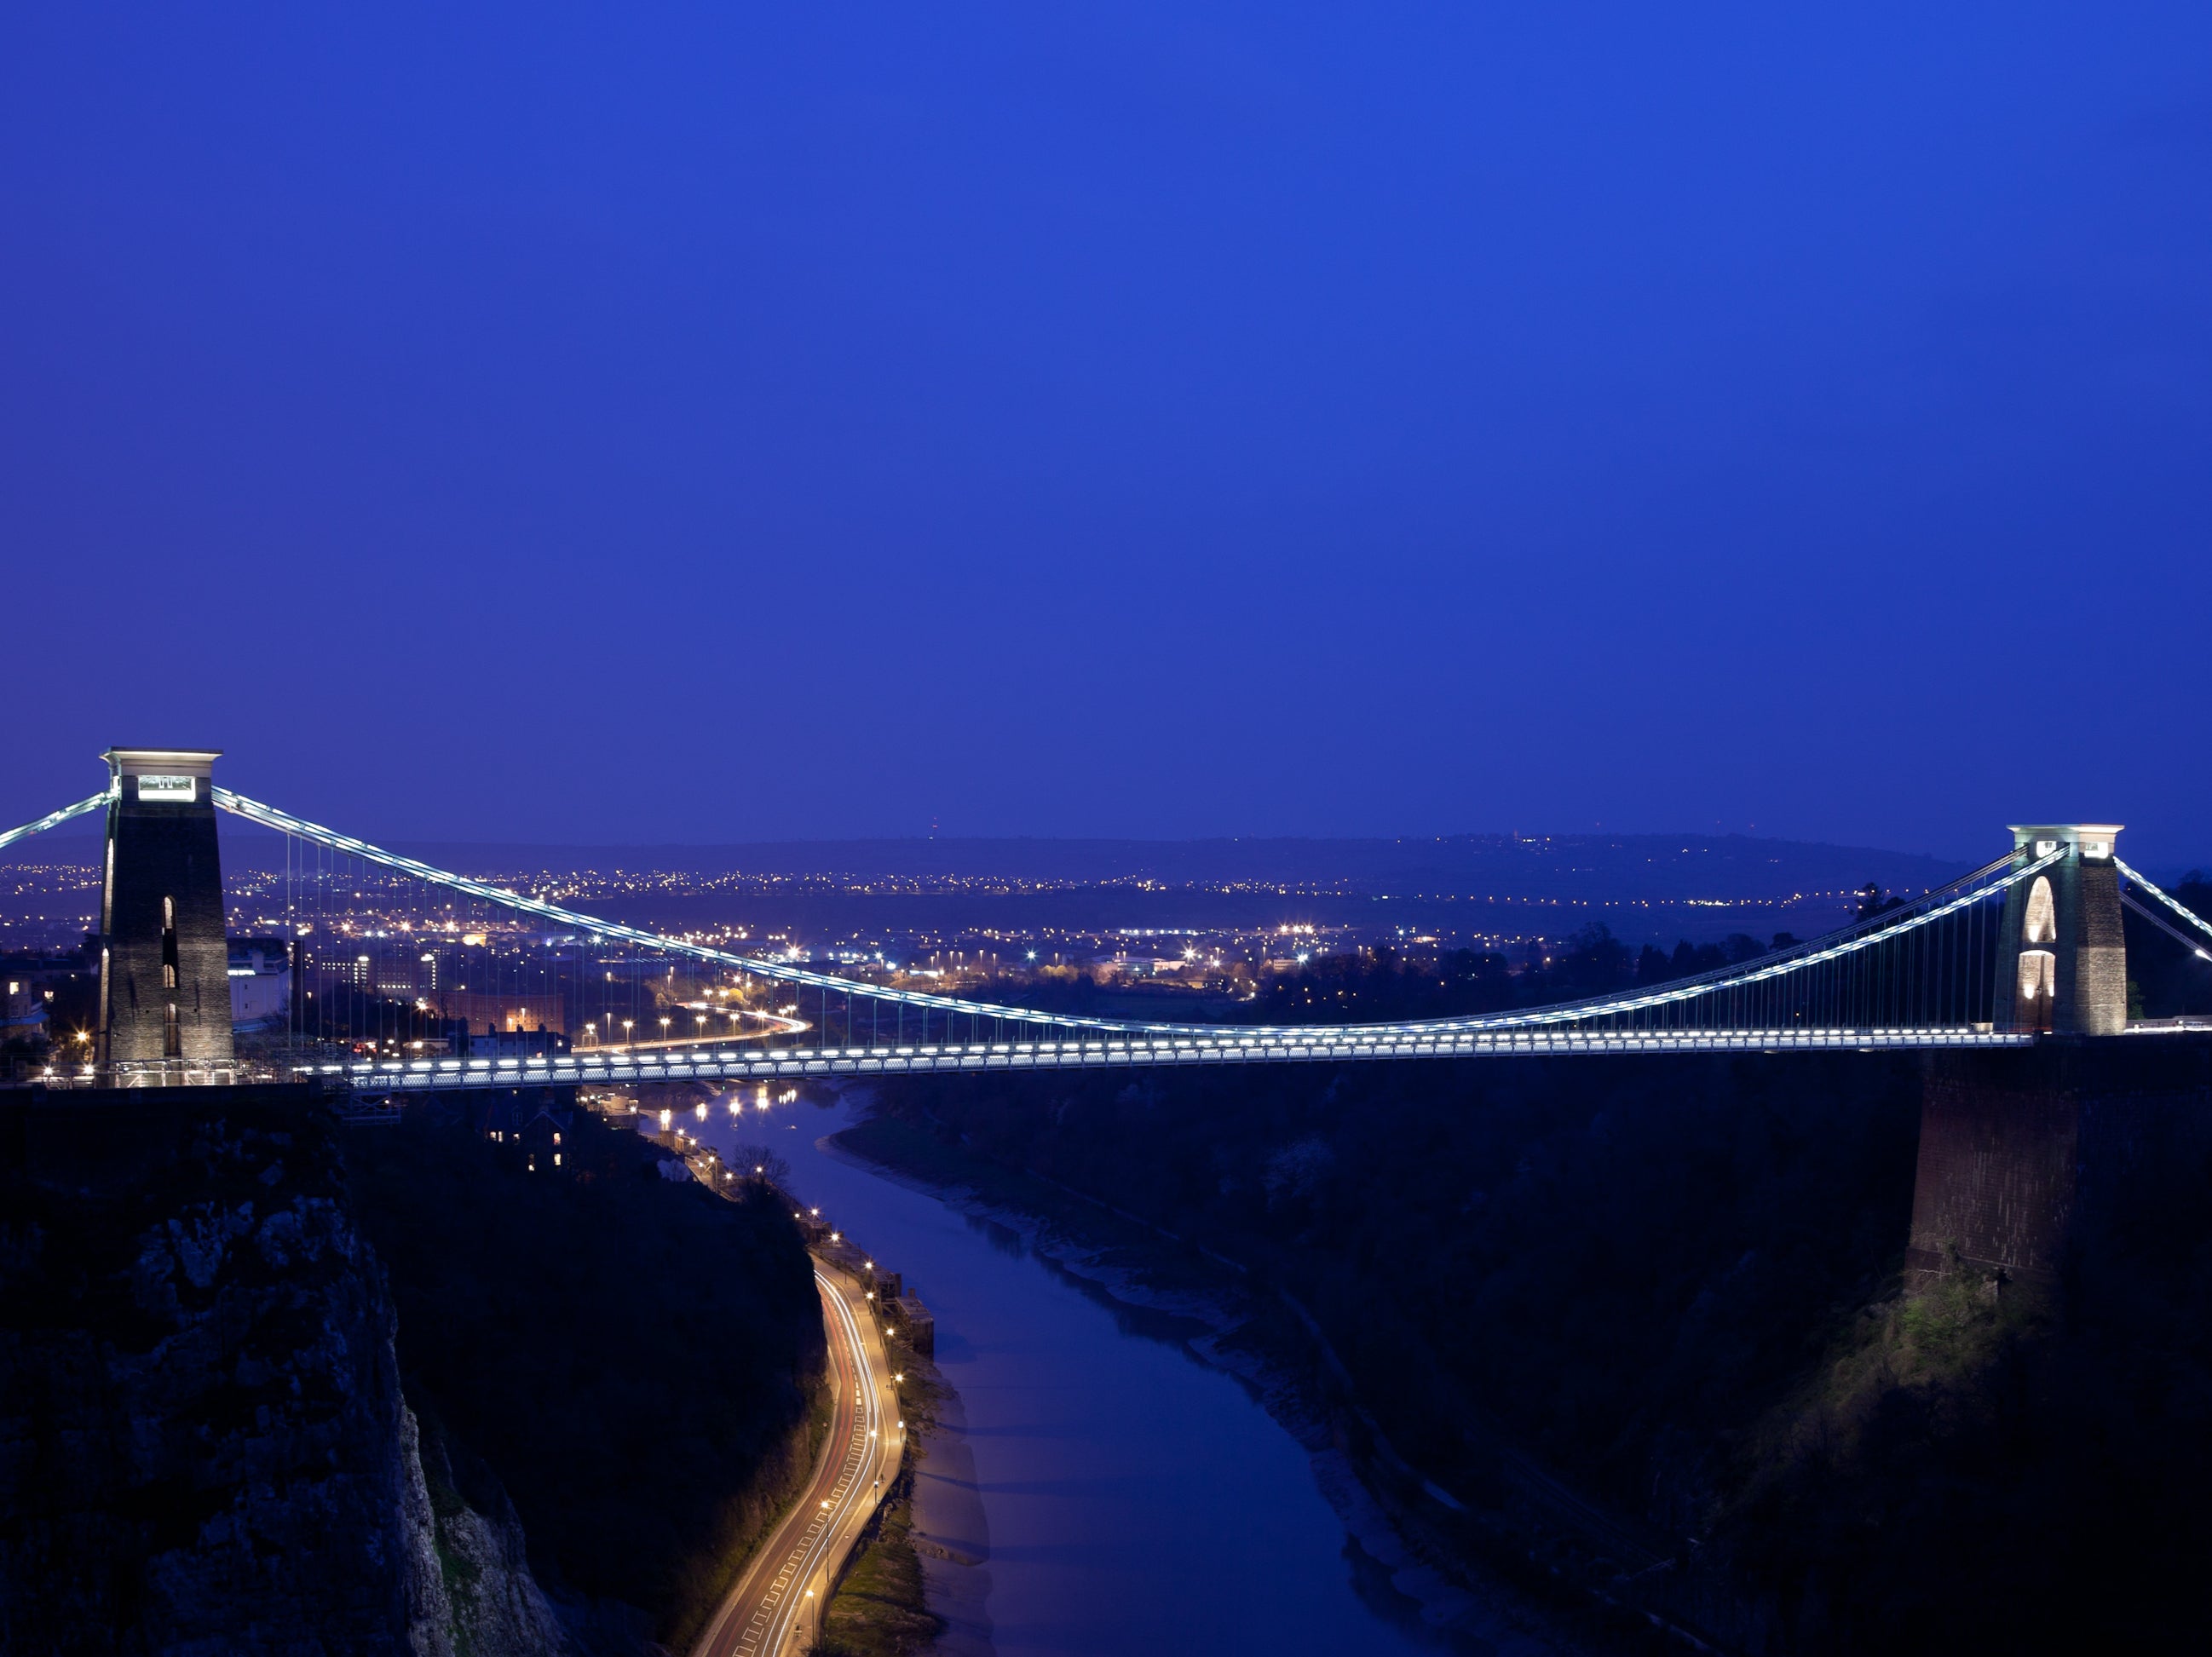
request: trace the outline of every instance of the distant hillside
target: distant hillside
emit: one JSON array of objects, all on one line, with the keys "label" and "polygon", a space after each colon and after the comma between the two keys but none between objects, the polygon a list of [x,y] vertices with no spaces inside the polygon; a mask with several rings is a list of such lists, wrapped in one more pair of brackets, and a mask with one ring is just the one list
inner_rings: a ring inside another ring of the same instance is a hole
[{"label": "distant hillside", "polygon": [[1969,866],[1914,853],[1735,835],[1467,835],[1425,839],[1234,838],[1178,841],[1029,839],[862,840],[703,846],[586,847],[417,843],[403,849],[443,867],[501,870],[654,869],[767,875],[964,880],[991,877],[1060,883],[1148,879],[1173,886],[1266,885],[1330,889],[1363,895],[1761,898],[1850,891],[1871,880],[1897,890],[1939,886]]}]

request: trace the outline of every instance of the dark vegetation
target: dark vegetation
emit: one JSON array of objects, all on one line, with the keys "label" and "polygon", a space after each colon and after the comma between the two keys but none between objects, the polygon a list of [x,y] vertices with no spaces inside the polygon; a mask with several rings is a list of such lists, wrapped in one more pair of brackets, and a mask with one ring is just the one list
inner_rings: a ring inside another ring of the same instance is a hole
[{"label": "dark vegetation", "polygon": [[533,1573],[550,1587],[641,1607],[663,1641],[681,1650],[726,1587],[743,1550],[806,1471],[805,1420],[823,1360],[822,1321],[804,1247],[787,1211],[764,1193],[728,1204],[693,1186],[672,1187],[654,1172],[651,1147],[580,1110],[560,1113],[562,1166],[551,1167],[550,1118],[493,1144],[470,1121],[418,1110],[400,1127],[361,1132],[348,1142],[357,1204],[389,1276],[398,1313],[398,1352],[406,1394],[457,1470],[481,1466],[510,1494],[528,1539]]},{"label": "dark vegetation", "polygon": [[[814,1657],[904,1657],[927,1648],[945,1629],[945,1620],[929,1611],[929,1589],[922,1578],[922,1556],[914,1549],[914,1446],[851,1557],[832,1595]],[[909,1357],[909,1399],[921,1362]],[[906,1403],[911,1425],[921,1411]]]},{"label": "dark vegetation", "polygon": [[822,1640],[815,1648],[816,1657],[903,1657],[927,1649],[946,1624],[928,1610],[922,1563],[912,1539],[914,1484],[918,1466],[927,1456],[927,1442],[946,1392],[933,1362],[898,1343],[887,1342],[887,1349],[907,1379],[901,1390],[901,1409],[910,1431],[903,1465],[829,1601]]},{"label": "dark vegetation", "polygon": [[[2212,1145],[2201,1111],[2169,1122],[2149,1186],[2086,1212],[2069,1274],[2040,1296],[1967,1277],[1912,1302],[1899,1290],[1917,1147],[1920,1061],[1907,1056],[1545,1060],[936,1080],[883,1093],[878,1108],[963,1153],[1062,1181],[1237,1260],[1309,1306],[1396,1448],[1477,1508],[1509,1506],[1501,1456],[1524,1450],[1613,1508],[1660,1552],[1679,1551],[1677,1606],[1731,1646],[1804,1652],[2200,1648],[2207,1626],[2192,1569],[2212,1539],[2201,1492],[2212,1484]],[[1347,989],[1377,970],[1346,964]]]},{"label": "dark vegetation", "polygon": [[926,1587],[921,1560],[912,1540],[911,1471],[901,1473],[905,1490],[895,1490],[872,1528],[855,1552],[829,1605],[823,1638],[814,1649],[816,1657],[901,1657],[926,1649],[945,1625],[926,1609]]},{"label": "dark vegetation", "polygon": [[2123,1174],[2087,1163],[2068,1263],[2057,1284],[2042,1290],[1962,1275],[1919,1300],[1894,1299],[1862,1312],[1767,1431],[1722,1533],[1744,1576],[1773,1593],[1805,1650],[1950,1649],[2203,1650],[2212,1628],[2197,1575],[2212,1539],[2204,1494],[2212,1473],[2212,1102],[2201,1092],[2186,1108],[2147,1117]]},{"label": "dark vegetation", "polygon": [[[926,1123],[986,1157],[1036,1170],[1198,1241],[1287,1286],[1317,1314],[1401,1448],[1443,1476],[1481,1474],[1484,1448],[1457,1429],[1473,1411],[1600,1486],[1640,1499],[1662,1440],[1747,1418],[1777,1398],[1809,1358],[1807,1329],[1780,1309],[1856,1302],[1901,1244],[1909,1214],[1918,1092],[1911,1061],[1623,1059],[1567,1065],[1512,1059],[1361,1067],[936,1079],[882,1095],[882,1110]],[[1678,1468],[1672,1483],[1702,1489],[1695,1465]],[[1725,1338],[1687,1338],[1694,1325]]]}]

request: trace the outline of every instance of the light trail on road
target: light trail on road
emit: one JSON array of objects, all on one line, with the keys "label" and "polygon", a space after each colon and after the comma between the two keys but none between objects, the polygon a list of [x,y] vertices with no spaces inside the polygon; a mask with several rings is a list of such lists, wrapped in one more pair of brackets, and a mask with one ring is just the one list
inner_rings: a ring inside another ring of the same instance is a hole
[{"label": "light trail on road", "polygon": [[799,1638],[818,1629],[832,1578],[883,1496],[886,1477],[896,1472],[903,1441],[899,1429],[886,1426],[887,1374],[878,1369],[869,1349],[872,1333],[842,1284],[817,1266],[814,1278],[823,1304],[836,1402],[830,1439],[800,1502],[757,1551],[694,1651],[694,1657],[781,1657],[802,1649]]}]

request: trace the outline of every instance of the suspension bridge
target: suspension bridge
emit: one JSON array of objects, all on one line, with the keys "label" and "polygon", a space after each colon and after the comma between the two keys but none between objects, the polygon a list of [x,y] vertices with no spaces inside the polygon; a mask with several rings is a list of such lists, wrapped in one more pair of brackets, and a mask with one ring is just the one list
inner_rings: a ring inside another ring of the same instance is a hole
[{"label": "suspension bridge", "polygon": [[53,1079],[112,1087],[249,1079],[231,1045],[216,813],[224,812],[308,848],[580,938],[790,987],[800,1016],[776,1018],[765,1039],[479,1057],[302,1057],[267,1079],[311,1079],[368,1095],[549,1085],[615,1086],[670,1081],[767,1082],[794,1077],[1510,1056],[1989,1049],[2028,1046],[2045,1036],[2143,1036],[2154,1029],[2128,1021],[2123,907],[2211,962],[2212,928],[2118,856],[2118,824],[2016,824],[2008,850],[1960,878],[1818,938],[1692,978],[1562,1003],[1461,1017],[1349,1024],[1251,1024],[1132,1021],[1064,1015],[867,980],[612,921],[425,863],[313,822],[213,783],[214,750],[112,750],[106,789],[0,836],[0,848],[95,811],[106,813],[98,1053]]}]

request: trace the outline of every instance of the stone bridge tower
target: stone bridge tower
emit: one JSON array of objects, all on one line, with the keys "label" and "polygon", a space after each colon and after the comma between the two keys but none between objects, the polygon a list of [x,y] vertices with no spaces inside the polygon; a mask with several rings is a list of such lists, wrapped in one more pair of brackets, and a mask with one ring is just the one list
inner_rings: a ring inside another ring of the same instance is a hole
[{"label": "stone bridge tower", "polygon": [[100,915],[100,1062],[105,1065],[228,1064],[234,1056],[224,907],[210,771],[219,751],[112,749],[104,755],[113,779],[106,817],[103,894]]},{"label": "stone bridge tower", "polygon": [[1996,1027],[2077,1035],[2116,1035],[2124,1032],[2128,1016],[2126,963],[2115,848],[2120,824],[2014,824],[2015,867],[2060,849],[2065,853],[2059,862],[2028,881],[2015,883],[2006,894],[1997,959],[1994,1018]]},{"label": "stone bridge tower", "polygon": [[[2202,1145],[2212,1089],[2212,1042],[2160,1041],[2061,1041],[2009,1051],[1934,1054],[1926,1074],[1906,1284],[1916,1293],[1961,1272],[1991,1281],[2050,1284],[2057,1280],[2084,1202],[2122,1201],[2127,1179],[2168,1146]],[[2115,847],[2119,824],[2014,824],[2015,869],[2060,853],[2051,867],[2007,889],[1996,963],[1995,1027],[2075,1036],[2119,1035],[2127,1027],[2127,973]]]}]

